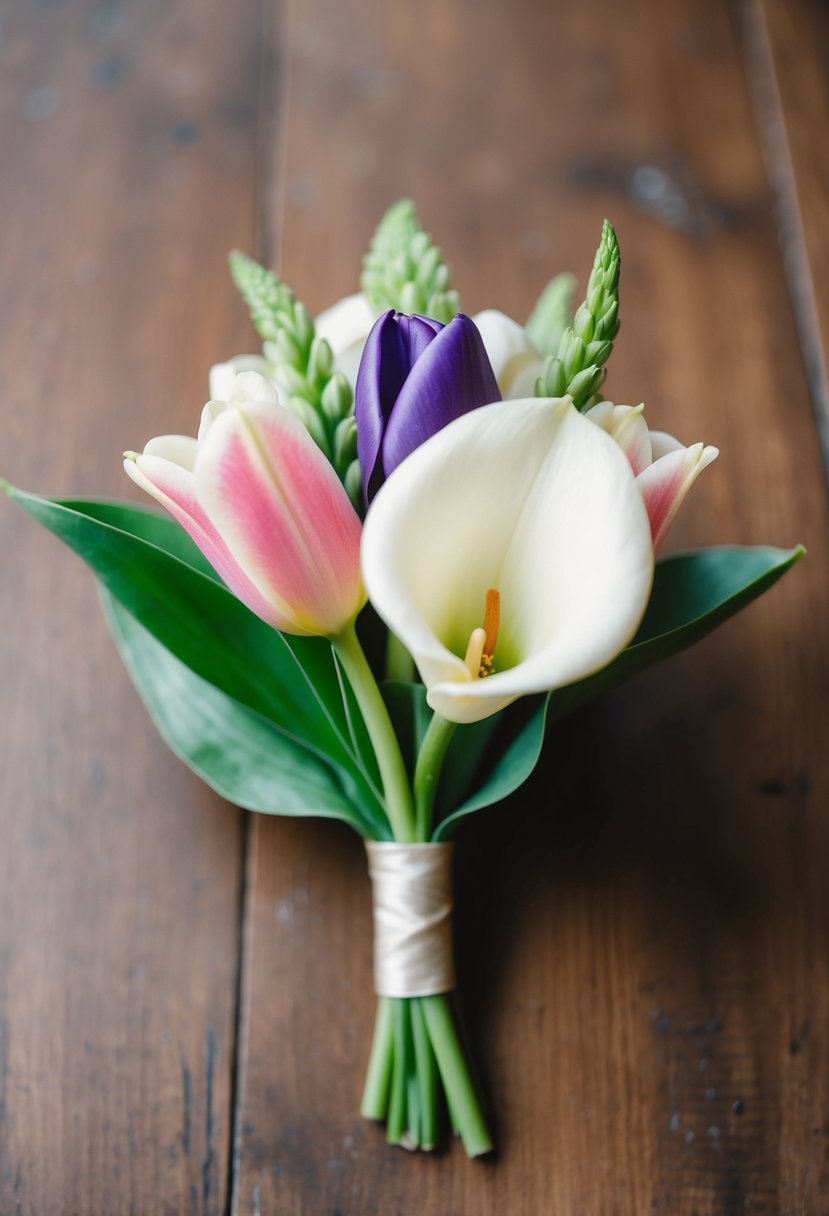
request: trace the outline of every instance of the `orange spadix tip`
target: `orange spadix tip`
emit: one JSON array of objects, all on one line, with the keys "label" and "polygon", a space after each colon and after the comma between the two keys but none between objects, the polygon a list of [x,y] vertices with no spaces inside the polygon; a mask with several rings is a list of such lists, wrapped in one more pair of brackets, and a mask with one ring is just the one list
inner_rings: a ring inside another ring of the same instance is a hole
[{"label": "orange spadix tip", "polygon": [[495,588],[489,588],[486,593],[484,623],[485,640],[483,650],[484,655],[492,656],[495,652],[500,622],[500,592]]}]

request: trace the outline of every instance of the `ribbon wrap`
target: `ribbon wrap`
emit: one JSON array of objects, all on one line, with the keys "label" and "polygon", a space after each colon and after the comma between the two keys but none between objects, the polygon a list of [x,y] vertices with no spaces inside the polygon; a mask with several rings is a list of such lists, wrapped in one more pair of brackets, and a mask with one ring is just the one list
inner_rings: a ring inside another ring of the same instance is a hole
[{"label": "ribbon wrap", "polygon": [[379,995],[404,998],[437,994],[451,990],[455,982],[451,927],[452,899],[451,871],[453,844],[407,844],[369,841],[366,845],[373,894],[375,990]]}]

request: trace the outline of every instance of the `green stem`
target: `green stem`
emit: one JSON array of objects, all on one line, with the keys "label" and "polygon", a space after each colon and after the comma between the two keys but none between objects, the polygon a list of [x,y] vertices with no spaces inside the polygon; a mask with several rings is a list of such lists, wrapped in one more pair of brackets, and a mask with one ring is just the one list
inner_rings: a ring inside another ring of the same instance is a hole
[{"label": "green stem", "polygon": [[492,1143],[458,1035],[448,994],[419,998],[447,1097],[467,1153],[471,1156],[483,1155],[492,1149]]},{"label": "green stem", "polygon": [[436,1063],[430,1041],[420,998],[413,998],[411,1002],[411,1016],[417,1076],[421,1099],[421,1120],[422,1148],[428,1151],[436,1146],[438,1130],[437,1123],[437,1085],[438,1081]]},{"label": "green stem", "polygon": [[414,841],[414,814],[406,769],[395,733],[379,688],[357,637],[353,621],[341,634],[332,639],[332,645],[345,670],[357,700],[376,755],[384,791],[387,812],[395,839],[407,844]]},{"label": "green stem", "polygon": [[422,1114],[421,1091],[419,1085],[419,1077],[416,1065],[416,1053],[413,1024],[415,1003],[413,999],[405,999],[403,1003],[404,1007],[404,1027],[406,1038],[407,1082],[407,1129],[402,1141],[403,1146],[410,1150],[418,1149],[421,1143],[421,1124]]},{"label": "green stem", "polygon": [[391,1144],[400,1144],[404,1138],[407,1110],[408,1086],[408,1067],[405,1019],[406,1015],[405,1000],[401,998],[392,998],[394,1059],[391,1096],[387,1126],[387,1141]]},{"label": "green stem", "polygon": [[378,1000],[377,1012],[373,1039],[361,1106],[361,1113],[366,1119],[385,1120],[389,1107],[389,1098],[394,1058],[393,1021],[392,1003],[390,998],[380,996]]},{"label": "green stem", "polygon": [[386,674],[389,681],[404,682],[412,682],[414,675],[414,663],[410,654],[403,644],[393,633],[388,632],[386,648]]},{"label": "green stem", "polygon": [[415,813],[415,834],[418,841],[427,842],[431,838],[433,809],[440,772],[447,749],[452,738],[457,724],[446,720],[435,712],[427,730],[417,758],[414,781]]}]

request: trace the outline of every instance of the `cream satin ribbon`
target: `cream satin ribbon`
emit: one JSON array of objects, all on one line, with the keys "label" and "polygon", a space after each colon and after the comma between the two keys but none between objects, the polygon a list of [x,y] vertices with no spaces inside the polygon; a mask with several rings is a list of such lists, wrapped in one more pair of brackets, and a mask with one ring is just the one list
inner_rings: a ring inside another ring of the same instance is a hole
[{"label": "cream satin ribbon", "polygon": [[452,897],[451,874],[453,844],[410,844],[367,842],[366,847],[373,893],[375,990],[380,996],[409,997],[432,995],[452,990],[455,983],[451,928]]}]

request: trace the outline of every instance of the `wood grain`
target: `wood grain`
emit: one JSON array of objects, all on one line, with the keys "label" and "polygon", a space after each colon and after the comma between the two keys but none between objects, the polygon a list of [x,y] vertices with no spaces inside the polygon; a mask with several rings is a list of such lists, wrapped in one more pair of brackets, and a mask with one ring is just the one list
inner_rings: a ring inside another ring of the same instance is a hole
[{"label": "wood grain", "polygon": [[755,95],[758,126],[765,146],[770,178],[775,195],[781,243],[799,328],[804,362],[811,387],[825,463],[829,469],[829,376],[825,354],[829,346],[829,288],[823,268],[829,258],[829,163],[821,152],[820,136],[829,116],[829,10],[816,0],[797,0],[793,3],[777,4],[753,0],[743,6],[742,17],[749,77]]},{"label": "wood grain", "polygon": [[[0,914],[0,1213],[45,1216],[223,1212],[227,1203],[242,847],[242,817],[210,794],[164,749],[126,678],[97,609],[93,580],[74,558],[6,501],[0,510],[1,549]],[[204,400],[209,363],[239,345],[241,330],[223,259],[228,246],[253,239],[258,35],[257,5],[180,2],[124,6],[74,1],[62,5],[15,5],[4,21],[0,51],[3,243],[1,257],[3,418],[2,473],[17,484],[46,493],[128,495],[131,488],[120,467],[120,452],[166,430],[192,430]]]},{"label": "wood grain", "polygon": [[[97,610],[92,581],[70,555],[7,504],[0,512],[0,721],[0,1216],[177,1212],[343,1216],[658,1213],[673,1216],[829,1212],[829,912],[826,742],[827,503],[803,354],[803,310],[792,304],[774,213],[781,153],[765,141],[751,32],[763,15],[819,332],[826,339],[822,268],[827,152],[811,132],[825,110],[824,15],[815,3],[561,3],[423,0],[417,7],[309,0],[264,8],[264,40],[257,5],[188,0],[132,5],[70,1],[19,7],[3,25],[0,52],[2,379],[5,399],[0,471],[16,483],[51,493],[128,494],[117,455],[155,432],[192,429],[210,362],[255,344],[223,268],[232,244],[270,256],[313,310],[353,290],[370,232],[389,201],[409,194],[450,257],[466,311],[494,305],[523,318],[552,272],[587,270],[604,214],[616,223],[623,249],[622,333],[607,388],[617,401],[646,400],[653,425],[723,449],[687,503],[670,545],[806,542],[811,555],[769,596],[702,645],[561,724],[532,783],[508,804],[479,814],[461,838],[457,869],[461,999],[497,1131],[495,1160],[469,1163],[456,1144],[430,1158],[391,1150],[357,1112],[373,1014],[368,890],[360,841],[338,825],[252,817],[250,830],[165,752],[122,672]],[[244,894],[242,1019],[236,1026],[240,895]]]},{"label": "wood grain", "polygon": [[808,393],[738,41],[725,3],[539,5],[426,1],[415,8],[303,0],[290,10],[284,176],[267,188],[279,197],[279,262],[285,276],[314,310],[354,289],[361,254],[379,215],[392,199],[410,194],[449,255],[467,312],[488,304],[525,317],[548,276],[563,267],[586,273],[604,214],[614,219],[623,248],[623,328],[608,387],[618,401],[647,400],[653,425],[720,445],[723,455],[695,490],[671,543],[806,542],[814,555],[772,595],[698,648],[561,726],[541,770],[520,798],[479,816],[462,839],[458,868],[461,993],[496,1121],[499,1152],[493,1163],[469,1163],[457,1148],[430,1160],[387,1149],[378,1130],[355,1117],[372,1018],[367,892],[360,844],[335,828],[259,819],[254,826],[250,862],[236,1212],[351,1213],[706,1213],[828,1211],[827,1102],[827,764],[823,725],[829,662],[822,623],[828,610],[826,500]]}]

